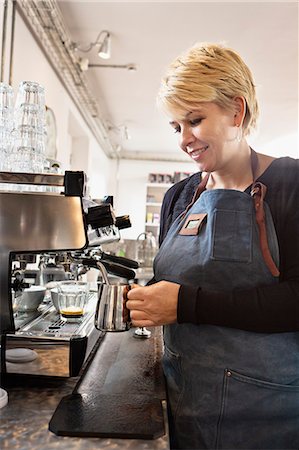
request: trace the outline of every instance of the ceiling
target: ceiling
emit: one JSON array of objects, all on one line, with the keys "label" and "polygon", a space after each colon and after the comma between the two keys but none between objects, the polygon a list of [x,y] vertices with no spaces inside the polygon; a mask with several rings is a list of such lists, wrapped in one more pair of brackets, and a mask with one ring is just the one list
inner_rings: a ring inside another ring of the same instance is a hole
[{"label": "ceiling", "polygon": [[[90,64],[103,64],[124,65],[131,63],[136,64],[136,72],[118,68],[91,67],[84,73],[100,112],[102,119],[110,129],[110,139],[119,145],[120,157],[143,159],[186,159],[179,150],[176,139],[168,124],[168,119],[156,107],[155,100],[161,78],[168,64],[180,53],[198,41],[223,42],[239,52],[248,64],[254,74],[261,111],[259,132],[252,139],[258,146],[298,131],[298,2],[202,2],[152,1],[116,2],[59,0],[58,4],[72,40],[83,45],[94,41],[101,30],[108,30],[111,34],[111,59],[100,60],[95,47],[88,53],[78,53],[78,57],[88,58]],[[123,132],[123,126],[127,127],[130,139],[126,139]]]}]

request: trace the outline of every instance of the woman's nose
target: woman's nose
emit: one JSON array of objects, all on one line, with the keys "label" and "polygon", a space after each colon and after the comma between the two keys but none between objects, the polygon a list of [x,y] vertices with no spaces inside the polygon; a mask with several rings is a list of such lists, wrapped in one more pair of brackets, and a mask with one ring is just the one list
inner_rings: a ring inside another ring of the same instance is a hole
[{"label": "woman's nose", "polygon": [[181,147],[183,151],[187,152],[187,147],[191,145],[195,140],[195,136],[193,135],[192,130],[190,127],[183,127],[181,128],[180,139],[180,147]]}]

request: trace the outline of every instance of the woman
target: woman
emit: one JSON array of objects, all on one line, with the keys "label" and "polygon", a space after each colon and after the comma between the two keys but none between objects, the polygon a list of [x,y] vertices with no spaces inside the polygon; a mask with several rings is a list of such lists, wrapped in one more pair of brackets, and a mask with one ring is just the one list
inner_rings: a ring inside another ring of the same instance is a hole
[{"label": "woman", "polygon": [[197,163],[199,172],[174,186],[166,193],[162,208],[161,245],[154,263],[154,284],[129,291],[127,303],[134,326],[164,325],[165,351],[163,365],[167,383],[171,441],[172,448],[192,449],[299,449],[299,161],[288,157],[275,158],[254,152],[245,140],[256,124],[258,108],[254,83],[249,69],[237,53],[220,45],[199,44],[174,61],[164,79],[159,94],[159,102],[170,117],[170,124],[178,135],[180,147]]}]

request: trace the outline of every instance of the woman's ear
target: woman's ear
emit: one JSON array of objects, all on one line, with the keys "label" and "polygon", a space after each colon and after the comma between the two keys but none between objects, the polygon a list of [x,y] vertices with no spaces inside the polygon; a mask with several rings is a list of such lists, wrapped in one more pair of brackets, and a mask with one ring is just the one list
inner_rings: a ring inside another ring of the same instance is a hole
[{"label": "woman's ear", "polygon": [[244,97],[240,96],[238,96],[233,99],[234,107],[235,115],[234,113],[234,118],[235,122],[234,125],[239,127],[243,125],[244,117],[245,119],[246,109],[246,103]]}]

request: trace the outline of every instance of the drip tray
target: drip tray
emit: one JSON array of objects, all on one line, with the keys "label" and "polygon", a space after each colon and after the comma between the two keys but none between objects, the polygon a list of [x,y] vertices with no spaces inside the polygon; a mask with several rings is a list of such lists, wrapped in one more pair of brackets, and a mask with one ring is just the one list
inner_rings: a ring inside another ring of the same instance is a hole
[{"label": "drip tray", "polygon": [[80,322],[66,322],[60,319],[60,315],[53,306],[48,307],[36,318],[19,329],[17,334],[20,335],[30,334],[32,336],[40,336],[57,338],[70,337],[75,335],[79,335],[83,336],[88,334],[86,327],[90,328],[90,323],[93,322],[97,300],[97,293],[90,293],[88,302],[85,314]]}]

